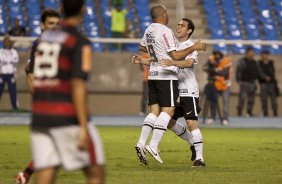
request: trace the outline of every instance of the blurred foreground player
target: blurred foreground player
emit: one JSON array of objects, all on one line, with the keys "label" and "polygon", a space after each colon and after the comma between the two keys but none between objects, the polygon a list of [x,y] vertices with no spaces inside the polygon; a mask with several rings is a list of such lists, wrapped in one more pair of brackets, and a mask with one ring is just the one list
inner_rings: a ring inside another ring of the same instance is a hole
[{"label": "blurred foreground player", "polygon": [[[58,12],[52,9],[47,9],[45,10],[44,10],[41,16],[41,27],[42,31],[54,29],[58,24],[60,20],[60,16]],[[38,38],[34,43],[31,49],[30,57],[29,61],[26,65],[25,68],[27,75],[28,85],[31,91],[31,93],[33,93],[33,89],[32,85],[33,79],[33,73],[34,59],[35,49],[37,45],[38,41]],[[30,162],[28,166],[21,172],[19,172],[15,178],[15,182],[18,184],[26,184],[28,183],[30,178],[34,171],[32,162]]]},{"label": "blurred foreground player", "polygon": [[61,165],[67,170],[74,170],[79,169],[83,170],[89,184],[99,184],[104,183],[104,158],[102,145],[98,133],[93,125],[88,124],[88,115],[86,105],[86,83],[87,77],[91,69],[91,43],[77,31],[77,26],[79,25],[84,14],[84,0],[61,0],[62,10],[64,16],[64,20],[58,29],[45,31],[40,37],[35,53],[34,74],[34,78],[33,85],[34,91],[32,112],[31,135],[31,142],[34,167],[36,171],[35,183],[39,184],[51,184],[55,183],[56,174]]}]

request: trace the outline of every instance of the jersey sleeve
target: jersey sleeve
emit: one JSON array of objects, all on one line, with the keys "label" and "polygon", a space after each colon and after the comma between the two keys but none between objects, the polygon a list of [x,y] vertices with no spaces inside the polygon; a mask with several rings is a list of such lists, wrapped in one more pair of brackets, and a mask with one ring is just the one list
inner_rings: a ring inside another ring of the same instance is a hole
[{"label": "jersey sleeve", "polygon": [[177,46],[176,39],[173,33],[170,29],[166,28],[168,29],[165,29],[162,35],[162,37],[164,44],[166,48],[166,50],[168,53],[177,49]]},{"label": "jersey sleeve", "polygon": [[91,68],[92,54],[91,45],[90,41],[86,40],[80,40],[82,41],[78,41],[77,45],[74,49],[73,62],[73,64],[71,76],[73,78],[80,78],[84,80],[87,80],[89,72],[90,72]]},{"label": "jersey sleeve", "polygon": [[146,47],[146,35],[145,32],[141,40],[140,45]]},{"label": "jersey sleeve", "polygon": [[187,59],[191,58],[194,59],[194,63],[192,64],[198,64],[198,53],[199,52],[195,51],[193,52],[185,58]]}]

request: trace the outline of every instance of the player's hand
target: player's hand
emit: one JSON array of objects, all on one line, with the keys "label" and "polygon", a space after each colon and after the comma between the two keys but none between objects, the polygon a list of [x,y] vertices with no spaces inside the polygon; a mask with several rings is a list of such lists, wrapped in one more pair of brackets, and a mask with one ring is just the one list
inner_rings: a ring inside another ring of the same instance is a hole
[{"label": "player's hand", "polygon": [[131,60],[131,63],[134,64],[140,64],[141,63],[142,57],[138,55],[134,54]]},{"label": "player's hand", "polygon": [[172,60],[166,59],[162,59],[161,62],[161,66],[165,67],[166,66],[173,66]]},{"label": "player's hand", "polygon": [[87,150],[89,147],[90,140],[87,128],[85,127],[80,127],[79,130],[78,146],[78,148],[81,150]]},{"label": "player's hand", "polygon": [[207,44],[200,41],[196,41],[198,42],[195,42],[194,46],[195,50],[199,51],[203,50],[201,51],[206,51]]}]

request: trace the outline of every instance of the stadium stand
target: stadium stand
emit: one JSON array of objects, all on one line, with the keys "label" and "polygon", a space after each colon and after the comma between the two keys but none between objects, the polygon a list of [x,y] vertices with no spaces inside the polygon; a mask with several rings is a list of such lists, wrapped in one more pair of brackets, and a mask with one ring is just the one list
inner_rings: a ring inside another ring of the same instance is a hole
[{"label": "stadium stand", "polygon": [[[242,39],[251,40],[280,40],[281,35],[278,34],[281,32],[282,24],[282,0],[274,0],[270,1],[262,0],[213,0],[215,1],[207,0],[203,0],[203,6],[206,13],[207,20],[212,39],[223,39],[238,40]],[[225,53],[230,52],[237,54],[244,53],[245,47],[239,44],[233,45],[231,47],[227,47],[219,44],[214,46],[214,49],[219,50]],[[272,45],[267,48],[274,54],[282,54],[282,49],[277,45]],[[263,49],[262,45],[254,44],[252,46],[254,47],[256,52],[259,53]]]},{"label": "stadium stand", "polygon": [[[40,15],[43,8],[47,8],[58,9],[59,4],[59,0],[45,0],[41,1],[35,0],[0,0],[0,35],[5,35],[13,25],[14,19],[19,19],[22,26],[25,26],[27,31],[28,31],[27,36],[35,37],[39,36],[41,32],[40,25]],[[108,7],[108,0],[102,0],[98,3],[95,3],[95,0],[86,0],[86,10],[84,18],[84,24],[82,24],[80,30],[86,35],[90,38],[99,38],[103,36],[107,38],[111,38],[111,13],[110,11],[111,7]],[[130,8],[127,15],[127,19],[133,23],[133,31],[136,32],[134,35],[139,37],[143,33],[145,29],[151,22],[149,11],[149,0],[135,0],[132,8]],[[99,52],[103,51],[107,49],[111,51],[117,51],[110,47],[110,44],[106,46],[100,43],[93,43],[92,47],[94,52]],[[126,44],[125,50],[134,52],[138,51],[138,44]],[[102,25],[96,18],[100,16],[102,19]],[[123,7],[127,6],[128,1],[124,0]],[[97,15],[97,10],[101,8],[101,15]],[[148,9],[144,11],[144,7],[148,7]],[[0,41],[0,47],[2,44]]]},{"label": "stadium stand", "polygon": [[[224,39],[235,40],[281,40],[282,22],[282,0],[203,0],[195,2],[201,5],[206,15],[205,16],[211,39],[224,40]],[[39,36],[41,32],[40,27],[40,14],[43,8],[49,8],[58,9],[59,0],[0,0],[0,35],[4,35],[13,25],[15,19],[19,19],[21,25],[26,27],[27,32],[27,36],[31,36],[35,37]],[[86,0],[86,10],[83,23],[80,29],[86,35],[91,38],[100,38],[102,37],[111,38],[111,7],[109,7],[108,0]],[[132,23],[132,29],[134,37],[140,38],[147,27],[151,22],[149,10],[149,0],[133,0],[133,4],[129,9],[127,16],[127,20]],[[246,46],[239,43],[231,46],[223,43],[214,44],[214,49],[222,51],[224,53],[229,53],[240,54],[244,52]],[[109,50],[113,52],[118,51],[110,46],[112,44],[93,43],[93,51],[98,52]],[[188,16],[197,22],[196,18],[189,15],[197,14],[199,10],[195,9],[193,3],[194,1],[190,1],[191,7],[187,9]],[[274,54],[282,54],[282,47],[277,45],[265,46]],[[138,44],[125,44],[125,50],[134,52],[138,51]],[[252,45],[256,52],[258,53],[266,47],[255,43]],[[175,3],[165,2],[171,12],[174,16],[175,10],[171,6],[175,6]],[[170,21],[170,26],[174,26],[175,19],[173,15],[172,21]],[[124,0],[123,8],[127,6],[129,0]],[[196,34],[206,31],[200,28]]]}]

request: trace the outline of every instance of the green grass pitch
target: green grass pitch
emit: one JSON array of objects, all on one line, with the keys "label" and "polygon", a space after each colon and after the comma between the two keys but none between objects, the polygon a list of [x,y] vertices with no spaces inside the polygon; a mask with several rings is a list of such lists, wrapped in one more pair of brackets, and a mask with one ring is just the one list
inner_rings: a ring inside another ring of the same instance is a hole
[{"label": "green grass pitch", "polygon": [[[190,152],[186,143],[175,135],[170,131],[166,132],[160,145],[161,156],[164,162],[162,165],[158,164],[148,155],[149,163],[147,167],[140,165],[135,153],[134,146],[138,139],[141,127],[98,127],[104,142],[107,162],[106,167],[106,180],[108,184],[184,184],[188,183],[205,184],[223,184],[236,183],[240,184],[263,183],[282,183],[282,130],[276,129],[202,129],[204,140],[204,156],[207,168],[191,168]],[[9,184],[13,183],[13,178],[15,174],[26,166],[30,159],[29,138],[29,128],[26,126],[0,126],[0,184]],[[58,176],[57,184],[79,184],[86,183],[82,174],[80,171],[68,173],[61,170]]]}]

